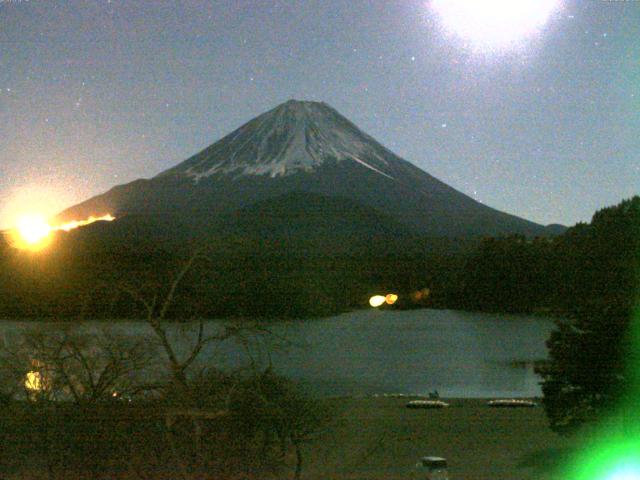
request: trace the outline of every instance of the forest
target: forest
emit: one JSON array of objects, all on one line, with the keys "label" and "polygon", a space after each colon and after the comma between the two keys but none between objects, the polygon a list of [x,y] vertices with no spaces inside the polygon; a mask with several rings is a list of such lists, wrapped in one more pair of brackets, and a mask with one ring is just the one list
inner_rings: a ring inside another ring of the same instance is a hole
[{"label": "forest", "polygon": [[590,223],[579,223],[558,236],[531,238],[520,236],[474,239],[428,239],[389,231],[367,237],[360,232],[333,235],[329,228],[315,233],[286,231],[268,235],[258,231],[247,235],[219,233],[178,242],[150,231],[155,227],[136,222],[134,233],[125,239],[107,234],[110,225],[100,225],[61,235],[47,251],[35,253],[16,250],[5,243],[0,250],[0,315],[4,318],[53,319],[95,319],[142,318],[145,313],[131,294],[163,293],[175,275],[194,255],[198,257],[183,281],[168,316],[175,319],[212,318],[307,318],[327,316],[367,306],[370,295],[394,291],[400,298],[394,308],[441,308],[491,312],[532,313],[565,316],[595,303],[627,305],[635,299],[640,196],[596,212]]}]

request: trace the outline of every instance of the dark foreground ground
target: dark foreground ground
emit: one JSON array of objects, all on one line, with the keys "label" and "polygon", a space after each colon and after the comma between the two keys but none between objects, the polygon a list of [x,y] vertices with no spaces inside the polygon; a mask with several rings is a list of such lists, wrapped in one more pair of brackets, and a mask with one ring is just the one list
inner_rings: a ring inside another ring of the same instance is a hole
[{"label": "dark foreground ground", "polygon": [[333,429],[307,448],[310,459],[305,471],[307,479],[412,479],[412,468],[421,456],[431,455],[446,457],[450,464],[450,480],[541,480],[554,479],[554,465],[564,463],[574,442],[550,431],[543,408],[488,408],[485,400],[450,400],[450,408],[434,410],[405,409],[406,399],[395,398],[333,399],[339,419]]},{"label": "dark foreground ground", "polygon": [[[406,409],[407,398],[374,398],[345,398],[326,400],[332,419],[323,431],[303,447],[304,466],[302,480],[341,480],[416,479],[414,466],[419,458],[428,455],[445,457],[450,462],[450,480],[561,480],[553,475],[554,467],[565,462],[575,441],[550,432],[543,408],[488,408],[484,400],[450,400],[450,408],[431,410]],[[145,407],[94,407],[80,413],[73,407],[65,414],[42,410],[28,412],[28,405],[3,409],[0,413],[0,478],[8,480],[152,479],[210,479],[257,480],[293,478],[293,462],[287,460],[287,465],[274,474],[250,472],[251,459],[259,450],[247,449],[244,441],[225,433],[231,431],[224,417],[214,418],[205,430],[205,447],[213,462],[198,474],[171,461],[176,449],[184,448],[190,431],[187,424],[182,437],[176,436],[177,446],[168,441],[162,413]],[[238,472],[238,466],[247,467],[247,472],[228,475],[220,464],[231,458],[238,462],[231,470]],[[190,458],[188,450],[179,458]]]}]

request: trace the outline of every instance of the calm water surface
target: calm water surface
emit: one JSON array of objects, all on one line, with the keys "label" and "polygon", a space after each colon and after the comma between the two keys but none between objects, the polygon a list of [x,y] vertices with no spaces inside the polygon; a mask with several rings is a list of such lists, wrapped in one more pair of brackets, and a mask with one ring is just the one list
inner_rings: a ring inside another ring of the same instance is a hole
[{"label": "calm water surface", "polygon": [[[441,310],[389,311],[366,310],[325,319],[281,323],[271,327],[276,336],[249,338],[249,349],[232,342],[203,350],[201,365],[213,364],[230,369],[246,364],[249,358],[263,364],[270,362],[278,372],[303,381],[316,392],[323,395],[361,395],[391,393],[424,394],[436,390],[444,397],[475,397],[540,396],[539,378],[533,372],[533,362],[546,357],[545,341],[553,327],[553,320],[537,317],[485,314]],[[117,322],[108,328],[120,334],[153,338],[150,328],[142,322]],[[0,338],[5,342],[12,342],[12,336],[35,325],[27,322],[4,321],[0,323]],[[172,332],[174,339],[186,353],[192,335],[177,326]],[[91,330],[104,327],[105,323],[89,322],[82,327]],[[212,320],[206,326],[213,330],[220,324]]]}]

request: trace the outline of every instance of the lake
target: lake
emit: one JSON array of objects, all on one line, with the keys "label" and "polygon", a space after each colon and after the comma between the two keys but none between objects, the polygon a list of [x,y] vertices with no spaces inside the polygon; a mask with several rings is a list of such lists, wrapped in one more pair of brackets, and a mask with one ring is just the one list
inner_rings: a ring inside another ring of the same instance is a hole
[{"label": "lake", "polygon": [[[250,338],[248,351],[233,342],[202,351],[201,364],[215,364],[231,370],[245,364],[249,356],[262,365],[270,361],[277,372],[302,381],[318,394],[334,396],[402,393],[424,395],[435,390],[443,397],[485,398],[496,397],[533,397],[541,394],[538,378],[533,369],[533,362],[547,357],[545,344],[554,322],[547,318],[426,309],[409,311],[369,310],[353,312],[330,318],[278,323],[270,327],[275,336]],[[128,321],[110,324],[107,328],[120,334],[153,337],[149,326],[142,322]],[[34,326],[34,322],[4,321],[0,323],[0,343],[13,341],[13,336]],[[186,351],[192,334],[179,327],[172,328],[173,339]],[[105,323],[89,322],[81,327],[90,331],[105,327]],[[219,322],[209,321],[206,328],[216,329]],[[55,324],[45,328],[58,328]]]}]

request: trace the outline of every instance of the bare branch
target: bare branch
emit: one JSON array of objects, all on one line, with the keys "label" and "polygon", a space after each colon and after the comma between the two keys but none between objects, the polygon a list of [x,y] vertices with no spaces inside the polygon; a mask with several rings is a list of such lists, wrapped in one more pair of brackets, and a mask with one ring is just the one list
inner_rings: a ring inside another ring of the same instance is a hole
[{"label": "bare branch", "polygon": [[171,285],[168,293],[163,304],[158,317],[160,321],[164,319],[168,310],[173,302],[176,290],[186,274],[191,270],[195,262],[200,256],[202,249],[198,249],[190,258],[184,266],[178,273]]}]

